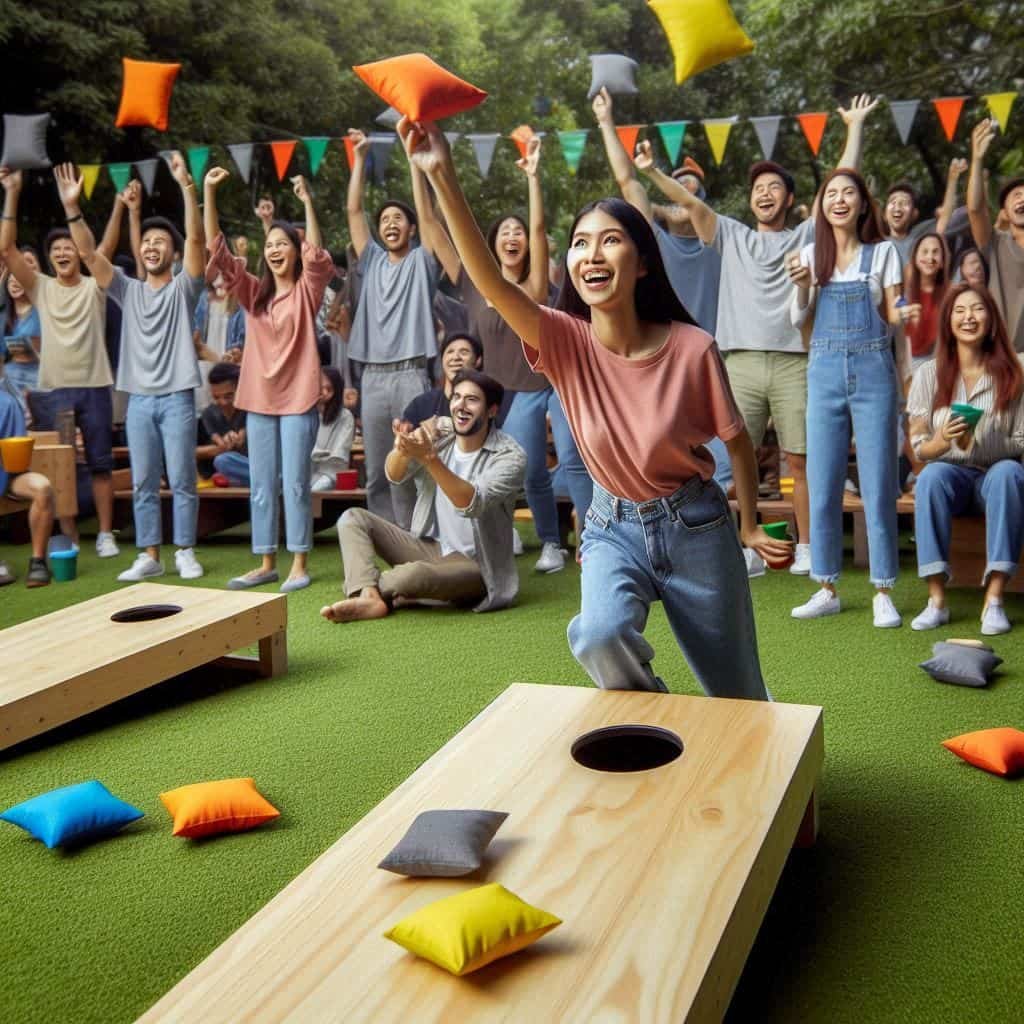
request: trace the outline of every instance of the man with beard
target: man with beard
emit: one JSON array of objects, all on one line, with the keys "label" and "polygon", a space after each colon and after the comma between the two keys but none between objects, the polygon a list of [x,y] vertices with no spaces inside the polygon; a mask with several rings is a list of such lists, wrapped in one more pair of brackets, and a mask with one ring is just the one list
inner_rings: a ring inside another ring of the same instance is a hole
[{"label": "man with beard", "polygon": [[984,174],[984,160],[996,132],[996,124],[990,119],[985,119],[976,126],[972,134],[972,150],[967,195],[967,204],[971,229],[976,245],[985,255],[990,265],[989,288],[1004,319],[1011,344],[1018,353],[1024,352],[1024,176],[1019,175],[1005,182],[999,192],[1000,213],[1008,222],[1008,231],[994,229],[985,191]]},{"label": "man with beard", "polygon": [[[389,481],[415,480],[417,496],[411,533],[364,509],[348,509],[337,522],[348,598],[320,609],[323,618],[336,623],[383,618],[404,602],[430,600],[472,606],[475,611],[496,610],[510,605],[518,593],[518,576],[513,554],[513,514],[515,501],[525,479],[526,453],[515,440],[493,426],[504,392],[499,382],[478,371],[464,368],[454,377],[450,419],[427,421],[411,433],[396,432],[386,466]],[[379,557],[394,568],[381,574],[375,560]]]},{"label": "man with beard", "polygon": [[483,369],[483,345],[475,336],[465,333],[454,333],[447,336],[441,346],[440,357],[442,372],[442,384],[416,397],[404,410],[401,421],[392,426],[404,432],[417,428],[425,420],[440,416],[450,417],[450,402],[456,375],[464,368]]},{"label": "man with beard", "polygon": [[347,218],[361,281],[359,298],[349,342],[348,359],[361,367],[361,416],[365,456],[367,508],[375,514],[408,530],[412,520],[415,488],[390,484],[383,467],[392,443],[392,422],[400,417],[412,399],[430,388],[427,363],[438,354],[432,304],[441,271],[435,247],[443,230],[429,204],[418,201],[425,188],[414,188],[417,210],[396,199],[387,199],[378,211],[376,222],[380,243],[374,240],[362,205],[369,140],[362,132],[352,129],[348,137],[353,141],[354,159],[347,197]]},{"label": "man with beard", "polygon": [[[135,543],[140,550],[133,565],[118,576],[119,581],[135,582],[163,575],[164,568],[159,558],[162,539],[160,484],[164,464],[173,497],[173,525],[176,570],[183,579],[196,579],[204,574],[194,555],[198,509],[195,448],[196,418],[193,391],[201,382],[191,330],[195,309],[204,287],[205,252],[203,232],[195,186],[180,153],[174,152],[170,161],[171,172],[181,189],[185,208],[186,240],[182,239],[174,224],[162,217],[149,218],[141,224],[141,260],[146,276],[144,281],[129,278],[96,249],[92,233],[82,219],[73,219],[83,182],[71,164],[57,169],[58,182],[76,247],[98,284],[122,310],[121,352],[116,387],[129,394],[126,428],[132,473]],[[182,260],[182,272],[175,277],[173,268],[177,259]]]}]

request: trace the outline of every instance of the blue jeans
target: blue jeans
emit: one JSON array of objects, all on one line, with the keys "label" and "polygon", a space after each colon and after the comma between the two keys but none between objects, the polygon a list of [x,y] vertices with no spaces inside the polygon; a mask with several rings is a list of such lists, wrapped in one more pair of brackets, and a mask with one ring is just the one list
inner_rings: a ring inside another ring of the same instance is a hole
[{"label": "blue jeans", "polygon": [[252,551],[260,555],[277,553],[279,531],[279,499],[283,492],[287,549],[293,553],[308,552],[312,546],[312,508],[309,466],[319,424],[319,417],[315,406],[305,413],[279,416],[248,412],[246,424],[251,480]]},{"label": "blue jeans", "polygon": [[654,651],[643,635],[651,603],[661,599],[676,640],[705,693],[710,696],[770,700],[761,674],[747,570],[726,498],[716,483],[693,477],[670,497],[636,504],[613,496],[595,484],[583,535],[581,611],[568,626],[569,645],[575,657],[600,688],[666,691],[665,685],[650,669]]},{"label": "blue jeans", "polygon": [[939,461],[927,463],[915,484],[915,532],[919,573],[922,578],[942,574],[949,578],[949,552],[953,517],[972,515],[985,516],[987,561],[982,584],[987,583],[990,573],[996,571],[1012,576],[1017,569],[1024,533],[1024,466],[1014,460],[1006,459],[995,463],[986,470]]},{"label": "blue jeans", "polygon": [[734,481],[731,463],[726,444],[719,437],[713,437],[704,445],[714,458],[716,466],[714,474],[714,478],[721,488],[727,491]]},{"label": "blue jeans", "polygon": [[164,466],[172,493],[173,523],[173,542],[179,549],[195,546],[198,510],[196,456],[196,417],[193,393],[190,389],[162,395],[130,394],[125,421],[133,483],[133,503],[136,545],[139,549],[162,544],[161,502],[159,493],[162,471]]},{"label": "blue jeans", "polygon": [[238,451],[229,451],[216,455],[213,460],[214,470],[228,478],[231,485],[239,487],[250,487],[251,482],[250,469],[250,464],[248,456]]},{"label": "blue jeans", "polygon": [[558,517],[551,475],[547,465],[547,419],[549,415],[559,469],[564,471],[564,478],[580,524],[584,523],[590,503],[593,485],[574,441],[559,398],[552,387],[534,392],[516,392],[502,429],[523,447],[527,456],[525,491],[538,536],[542,543],[559,543]]},{"label": "blue jeans", "polygon": [[36,390],[38,386],[39,363],[35,362],[26,363],[8,362],[3,369],[8,379],[15,388],[23,407],[27,405],[24,392]]}]

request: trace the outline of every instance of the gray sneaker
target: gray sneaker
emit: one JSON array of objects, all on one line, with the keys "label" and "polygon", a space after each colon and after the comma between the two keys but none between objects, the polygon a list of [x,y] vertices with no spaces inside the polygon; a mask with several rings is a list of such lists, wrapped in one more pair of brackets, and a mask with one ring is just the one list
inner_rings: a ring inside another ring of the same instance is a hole
[{"label": "gray sneaker", "polygon": [[555,543],[543,543],[541,554],[534,566],[535,571],[549,574],[561,571],[565,568],[566,560],[566,552]]},{"label": "gray sneaker", "polygon": [[31,588],[39,587],[48,585],[51,581],[51,574],[45,559],[34,557],[30,559],[28,572],[26,578],[26,587]]}]

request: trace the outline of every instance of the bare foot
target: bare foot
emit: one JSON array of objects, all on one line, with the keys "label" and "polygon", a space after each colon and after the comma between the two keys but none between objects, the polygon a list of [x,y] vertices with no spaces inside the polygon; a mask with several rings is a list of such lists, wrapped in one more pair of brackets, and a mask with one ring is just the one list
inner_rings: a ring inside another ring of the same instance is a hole
[{"label": "bare foot", "polygon": [[346,599],[322,608],[320,612],[321,616],[331,622],[340,623],[385,618],[389,613],[389,607],[381,597],[359,596]]}]

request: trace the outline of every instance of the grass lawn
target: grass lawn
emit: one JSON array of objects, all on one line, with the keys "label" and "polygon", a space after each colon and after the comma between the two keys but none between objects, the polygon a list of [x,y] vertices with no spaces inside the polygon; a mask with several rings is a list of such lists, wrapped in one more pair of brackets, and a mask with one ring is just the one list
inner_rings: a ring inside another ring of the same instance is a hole
[{"label": "grass lawn", "polygon": [[[334,538],[326,532],[312,555],[313,587],[289,597],[289,674],[273,682],[197,671],[0,754],[0,808],[53,788],[96,777],[147,814],[118,837],[71,852],[49,851],[12,826],[0,824],[0,1022],[131,1022],[462,727],[512,681],[589,685],[568,649],[564,631],[578,604],[577,568],[551,577],[531,574],[536,548],[519,560],[523,590],[517,608],[485,616],[438,609],[405,611],[381,622],[332,627],[318,618],[318,607],[339,595],[340,566]],[[978,728],[1024,724],[1018,665],[1024,636],[1024,602],[1012,598],[1007,610],[1022,626],[993,644],[1006,663],[988,690],[934,684],[917,667],[940,637],[977,636],[980,591],[951,591],[953,623],[933,633],[913,633],[908,621],[924,605],[925,593],[909,554],[893,598],[908,623],[900,630],[873,630],[866,573],[850,571],[843,581],[843,614],[808,624],[790,619],[789,609],[809,596],[811,584],[780,572],[752,581],[764,675],[777,699],[825,707],[826,765],[821,795],[822,834],[815,848],[792,854],[730,1009],[729,1021],[856,1022],[1016,1021],[1021,1019],[1021,905],[1024,888],[1024,786],[971,768],[940,747],[940,739]],[[190,782],[250,774],[283,816],[264,829],[204,842],[174,840],[158,793]],[[101,563],[87,541],[77,582],[28,591],[21,582],[0,591],[0,622],[4,627],[109,591],[135,552],[123,541],[121,558]],[[198,550],[208,575],[197,584],[216,587],[253,564],[245,537],[224,537]],[[674,692],[698,692],[658,607],[647,631],[657,652],[656,669]],[[0,546],[0,554],[23,576],[28,549]]]}]

